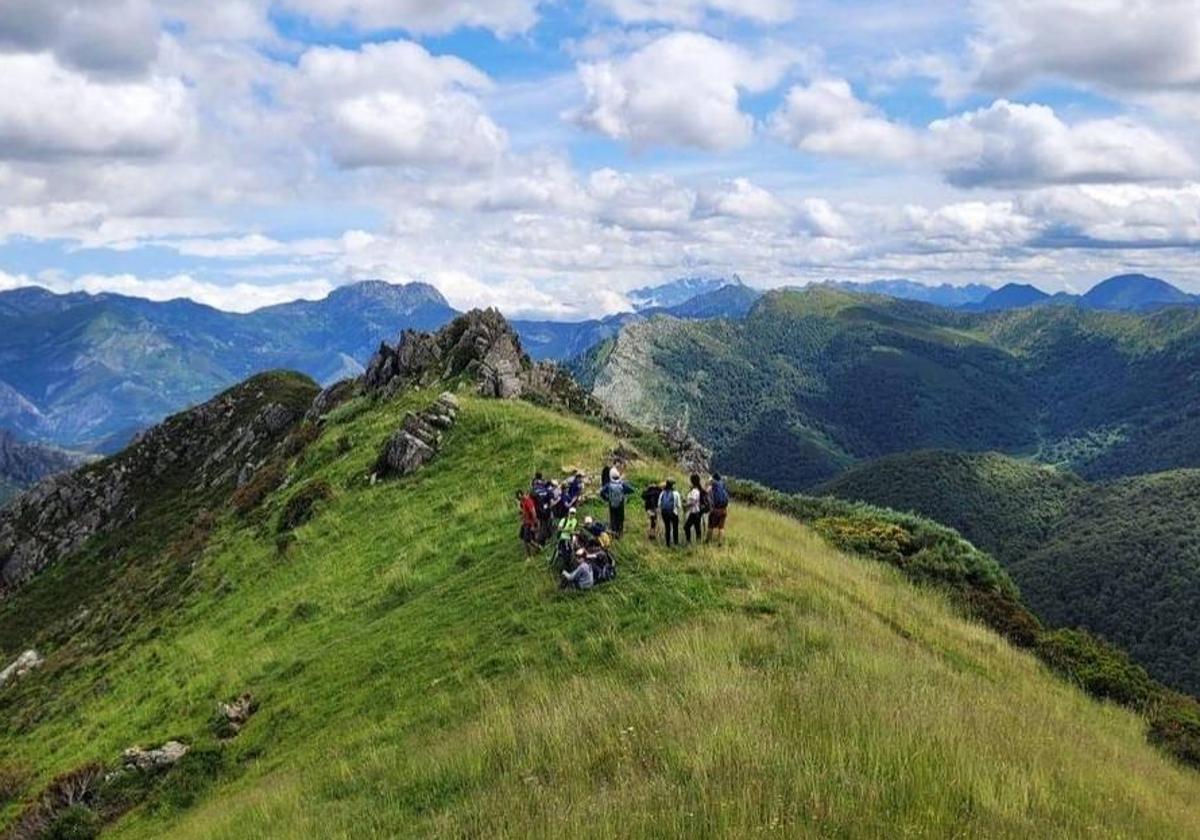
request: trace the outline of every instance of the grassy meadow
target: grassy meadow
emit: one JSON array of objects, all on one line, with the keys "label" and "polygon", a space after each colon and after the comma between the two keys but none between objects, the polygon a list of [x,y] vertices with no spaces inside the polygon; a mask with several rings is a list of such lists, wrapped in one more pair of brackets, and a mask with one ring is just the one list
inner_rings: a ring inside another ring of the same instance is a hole
[{"label": "grassy meadow", "polygon": [[[552,474],[577,465],[595,474],[616,442],[593,426],[528,405],[463,398],[464,409],[437,459],[415,477],[371,486],[364,478],[381,445],[407,409],[424,407],[436,394],[415,392],[383,406],[357,401],[341,406],[293,468],[288,484],[250,514],[223,513],[189,574],[188,597],[172,610],[150,610],[119,646],[81,667],[47,667],[27,678],[46,700],[36,714],[0,703],[0,764],[29,774],[24,796],[65,770],[93,760],[112,762],[127,746],[181,738],[202,758],[105,832],[120,838],[621,837],[1200,837],[1200,777],[1146,744],[1141,717],[1089,698],[981,626],[964,621],[940,594],[912,586],[895,569],[837,552],[795,519],[742,505],[730,513],[729,545],[668,552],[640,534],[641,511],[630,510],[630,533],[618,549],[619,579],[589,594],[559,592],[542,559],[524,559],[512,495],[537,468]],[[251,690],[262,706],[239,737],[222,745],[209,731],[215,704]],[[282,539],[276,523],[289,497],[325,481],[332,492],[311,521]],[[643,462],[629,475],[637,486],[668,471],[662,463]],[[0,814],[15,817],[18,796]]]}]

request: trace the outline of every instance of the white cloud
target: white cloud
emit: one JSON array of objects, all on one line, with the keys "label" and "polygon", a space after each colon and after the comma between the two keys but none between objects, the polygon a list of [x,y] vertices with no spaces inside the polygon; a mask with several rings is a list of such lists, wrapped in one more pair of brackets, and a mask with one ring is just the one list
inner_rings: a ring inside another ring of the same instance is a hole
[{"label": "white cloud", "polygon": [[301,299],[323,299],[335,287],[328,280],[309,279],[286,283],[265,285],[252,283],[221,284],[199,280],[186,274],[160,278],[143,278],[132,274],[65,276],[47,273],[33,278],[25,275],[14,277],[0,272],[0,289],[36,285],[61,293],[81,291],[93,294],[108,292],[158,301],[186,298],[227,311],[246,312],[265,306]]},{"label": "white cloud", "polygon": [[979,20],[980,34],[973,46],[976,84],[986,89],[1008,91],[1045,77],[1062,78],[1119,89],[1175,89],[1200,87],[1200,7],[1195,0],[975,0],[972,6]]},{"label": "white cloud", "polygon": [[0,16],[0,49],[34,53],[49,51],[64,65],[89,73],[120,76],[141,74],[148,68],[158,53],[159,33],[158,21],[149,0],[5,0]]},{"label": "white cloud", "polygon": [[699,33],[678,32],[666,35],[622,59],[580,64],[579,73],[587,94],[586,106],[571,116],[576,124],[614,139],[625,140],[636,148],[660,145],[686,146],[717,151],[734,149],[750,142],[755,120],[740,109],[741,92],[761,93],[776,86],[793,59],[782,54],[757,56],[735,45]]},{"label": "white cloud", "polygon": [[771,118],[771,127],[774,134],[797,148],[810,152],[901,161],[919,154],[920,142],[914,131],[887,119],[879,110],[857,98],[846,80],[829,78],[815,81],[806,86],[795,86],[788,93],[783,105]]},{"label": "white cloud", "polygon": [[1193,183],[1180,187],[1162,187],[1132,184],[1122,185],[1090,185],[1053,188],[1034,192],[1021,197],[1018,204],[1026,214],[1047,220],[1059,229],[1064,244],[1081,246],[1091,243],[1138,245],[1172,245],[1193,246],[1200,242],[1200,184]]},{"label": "white cloud", "polygon": [[856,97],[847,81],[826,79],[791,88],[781,108],[772,115],[769,123],[775,136],[804,151],[872,160],[920,163],[941,172],[948,183],[962,187],[1027,187],[1051,184],[1140,182],[1184,178],[1196,173],[1196,162],[1180,143],[1153,129],[1126,118],[1091,119],[1067,124],[1048,106],[998,100],[988,107],[932,122],[926,128],[912,128],[889,119],[881,111]]},{"label": "white cloud", "polygon": [[193,130],[194,118],[185,86],[175,78],[155,77],[140,81],[95,81],[78,72],[59,65],[49,53],[0,55],[0,157],[45,159],[72,156],[158,156],[175,150]]},{"label": "white cloud", "polygon": [[784,217],[789,210],[772,192],[756,185],[746,178],[736,178],[701,190],[697,196],[694,213],[697,218],[723,217],[739,219],[770,219]]},{"label": "white cloud", "polygon": [[1061,183],[1113,183],[1161,180],[1182,177],[1195,173],[1195,163],[1187,152],[1177,143],[1151,129],[1123,118],[1087,120],[1068,126],[1048,106],[1016,104],[1001,99],[989,107],[932,123],[928,129],[932,149],[949,182],[963,186],[993,185],[1008,186]]},{"label": "white cloud", "polygon": [[608,8],[619,20],[626,22],[658,22],[687,25],[695,25],[703,21],[706,14],[714,13],[765,23],[779,23],[790,20],[797,15],[797,0],[597,0],[598,4]]},{"label": "white cloud", "polygon": [[506,135],[485,112],[476,94],[490,87],[489,79],[470,64],[452,56],[435,57],[419,45],[405,40],[366,45],[357,51],[335,48],[312,48],[303,54],[289,89],[293,105],[309,113],[336,163],[343,167],[449,164],[477,166],[493,163],[506,147]]},{"label": "white cloud", "polygon": [[596,204],[596,218],[603,224],[611,224],[635,231],[680,229],[691,221],[697,197],[693,191],[680,186],[674,180],[664,176],[636,176],[609,169],[603,169],[592,173],[588,180],[588,192]]},{"label": "white cloud", "polygon": [[464,26],[490,29],[501,35],[509,35],[526,31],[537,21],[539,0],[283,0],[282,5],[328,24],[348,22],[362,30],[400,29],[419,34],[441,34]]}]

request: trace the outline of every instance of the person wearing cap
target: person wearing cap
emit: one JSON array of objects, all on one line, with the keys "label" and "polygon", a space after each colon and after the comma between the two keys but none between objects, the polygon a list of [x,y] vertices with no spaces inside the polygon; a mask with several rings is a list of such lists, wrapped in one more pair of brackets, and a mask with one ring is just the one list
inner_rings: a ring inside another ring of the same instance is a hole
[{"label": "person wearing cap", "polygon": [[578,528],[577,511],[573,507],[568,509],[566,515],[557,522],[558,538],[555,557],[560,568],[564,569],[569,565],[571,553]]},{"label": "person wearing cap", "polygon": [[571,572],[561,571],[562,584],[562,588],[572,588],[580,590],[590,590],[594,584],[594,572],[584,549],[580,548],[575,553],[575,568]]},{"label": "person wearing cap", "polygon": [[614,537],[620,538],[623,532],[625,516],[625,507],[626,499],[636,492],[634,487],[628,482],[624,480],[620,473],[615,469],[610,473],[609,481],[601,491],[601,497],[608,503],[610,515],[610,529]]},{"label": "person wearing cap", "polygon": [[610,541],[608,537],[609,530],[606,525],[590,516],[585,516],[582,529],[583,538],[588,545],[593,545],[602,548],[607,548]]}]

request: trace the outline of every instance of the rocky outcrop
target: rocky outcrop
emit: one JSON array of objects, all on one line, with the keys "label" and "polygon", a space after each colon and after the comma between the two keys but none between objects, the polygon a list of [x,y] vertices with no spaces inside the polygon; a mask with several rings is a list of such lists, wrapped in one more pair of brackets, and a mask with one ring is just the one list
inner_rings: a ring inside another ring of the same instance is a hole
[{"label": "rocky outcrop", "polygon": [[44,660],[35,650],[27,650],[0,672],[0,688],[2,688],[10,681],[24,676],[34,669],[41,666]]},{"label": "rocky outcrop", "polygon": [[671,427],[658,429],[659,436],[675,460],[686,473],[704,475],[710,474],[712,453],[687,432],[686,428],[682,422],[678,422]]},{"label": "rocky outcrop", "polygon": [[48,446],[20,441],[13,435],[4,429],[0,429],[0,480],[7,480],[19,487],[28,487],[50,476],[75,468],[84,462],[87,458]]},{"label": "rocky outcrop", "polygon": [[236,737],[244,727],[249,720],[258,710],[258,702],[252,693],[244,693],[231,702],[219,704],[213,729],[217,737],[226,740]]},{"label": "rocky outcrop", "polygon": [[378,478],[398,477],[410,474],[421,468],[433,458],[441,444],[442,433],[452,427],[456,421],[459,408],[458,400],[451,393],[442,393],[432,406],[419,414],[410,413],[406,415],[403,426],[388,439],[375,465],[374,473]]},{"label": "rocky outcrop", "polygon": [[80,549],[90,538],[134,522],[146,509],[173,497],[201,507],[207,501],[221,502],[241,476],[251,474],[274,453],[318,392],[311,380],[296,374],[271,373],[257,376],[197,407],[174,416],[146,432],[117,456],[41,482],[0,512],[0,597],[21,585],[47,565]]},{"label": "rocky outcrop", "polygon": [[497,310],[471,310],[434,334],[405,330],[395,348],[384,343],[370,361],[362,379],[365,390],[390,395],[405,387],[426,387],[438,382],[449,382],[459,377],[466,377],[474,382],[477,392],[485,396],[506,399],[521,397],[529,385],[529,374],[533,366],[521,347],[519,339],[509,324]]},{"label": "rocky outcrop", "polygon": [[135,746],[125,750],[122,755],[123,769],[127,771],[156,771],[166,769],[178,762],[188,753],[190,748],[186,745],[177,741],[168,741],[160,747],[148,750]]}]

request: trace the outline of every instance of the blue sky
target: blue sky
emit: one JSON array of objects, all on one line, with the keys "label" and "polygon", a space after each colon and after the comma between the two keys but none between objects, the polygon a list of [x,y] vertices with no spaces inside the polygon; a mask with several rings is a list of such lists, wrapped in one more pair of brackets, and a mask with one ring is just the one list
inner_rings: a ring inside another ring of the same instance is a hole
[{"label": "blue sky", "polygon": [[214,0],[9,0],[0,18],[0,289],[36,283],[57,290],[111,290],[161,299],[183,295],[234,311],[323,293],[363,278],[432,282],[457,306],[498,305],[512,314],[573,318],[624,309],[626,290],[686,274],[739,275],[759,286],[903,276],[930,282],[1033,282],[1051,290],[1082,289],[1113,273],[1145,270],[1199,292],[1200,192],[1200,0],[1082,4],[1075,0],[983,0],[905,4],[864,0]]}]

